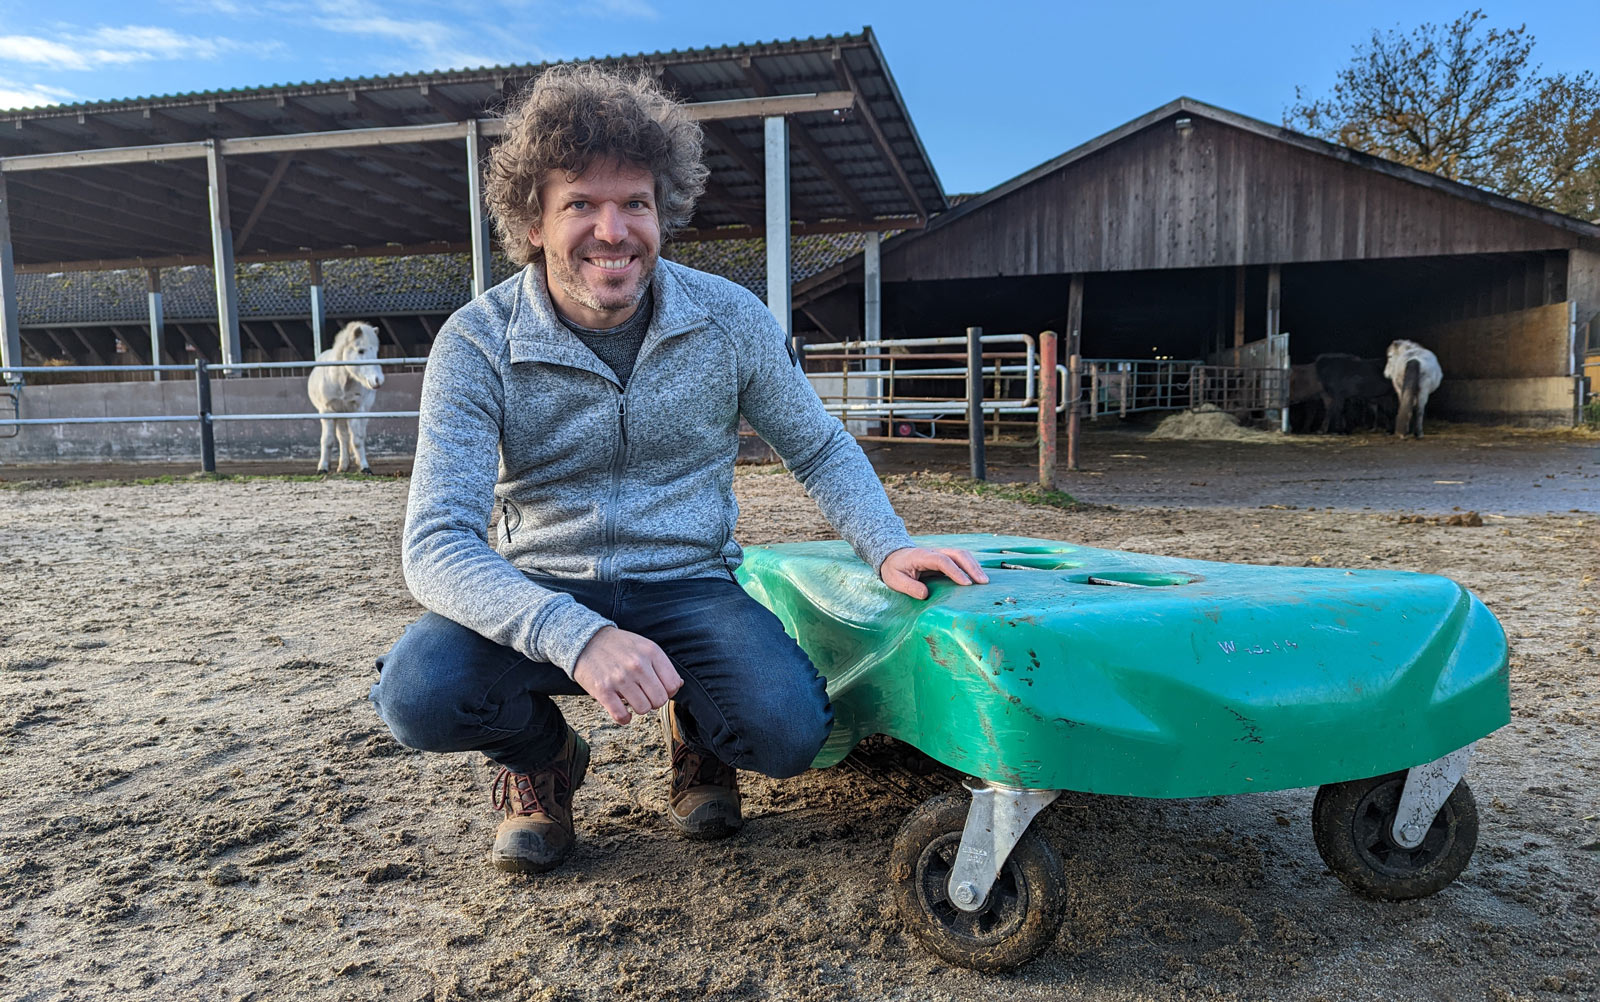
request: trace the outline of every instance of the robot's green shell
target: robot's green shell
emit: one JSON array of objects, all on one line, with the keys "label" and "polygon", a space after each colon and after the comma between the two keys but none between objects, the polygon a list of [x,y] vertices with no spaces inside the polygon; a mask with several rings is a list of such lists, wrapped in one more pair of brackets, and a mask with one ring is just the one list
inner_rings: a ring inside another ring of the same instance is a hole
[{"label": "robot's green shell", "polygon": [[835,765],[866,735],[888,734],[965,773],[1006,785],[1149,797],[1181,797],[1293,788],[1371,776],[1432,760],[1487,734],[1510,720],[1507,651],[1503,630],[1481,602],[1456,583],[1437,576],[1389,571],[1270,567],[1174,559],[1020,537],[956,535],[919,538],[923,546],[967,548],[977,555],[991,578],[987,586],[962,587],[934,578],[926,602],[892,593],[841,541],[749,547],[738,578],[747,590],[774,612],[827,678],[837,725],[814,765]]}]

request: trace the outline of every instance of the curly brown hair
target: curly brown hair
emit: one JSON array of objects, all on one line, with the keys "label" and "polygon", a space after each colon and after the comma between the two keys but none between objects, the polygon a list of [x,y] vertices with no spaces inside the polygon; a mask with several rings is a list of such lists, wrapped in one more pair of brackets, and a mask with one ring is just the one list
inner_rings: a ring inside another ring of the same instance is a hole
[{"label": "curly brown hair", "polygon": [[560,170],[575,179],[596,162],[615,160],[649,169],[655,179],[657,211],[663,239],[688,223],[709,173],[703,162],[701,128],[649,75],[616,73],[593,64],[566,64],[545,70],[507,109],[504,139],[492,150],[485,168],[484,197],[500,241],[510,259],[522,265],[542,260],[542,250],[529,242],[528,231],[541,223],[540,189],[553,173]]}]

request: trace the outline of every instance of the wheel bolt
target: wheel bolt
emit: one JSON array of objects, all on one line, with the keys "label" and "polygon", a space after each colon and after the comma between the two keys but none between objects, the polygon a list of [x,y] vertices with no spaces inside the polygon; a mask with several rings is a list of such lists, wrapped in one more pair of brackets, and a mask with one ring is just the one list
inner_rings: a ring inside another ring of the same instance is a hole
[{"label": "wheel bolt", "polygon": [[1410,843],[1415,843],[1420,842],[1424,833],[1420,825],[1413,823],[1402,826],[1401,833],[1405,840]]},{"label": "wheel bolt", "polygon": [[962,882],[955,887],[953,896],[955,901],[961,905],[972,905],[977,899],[976,887],[970,882]]}]

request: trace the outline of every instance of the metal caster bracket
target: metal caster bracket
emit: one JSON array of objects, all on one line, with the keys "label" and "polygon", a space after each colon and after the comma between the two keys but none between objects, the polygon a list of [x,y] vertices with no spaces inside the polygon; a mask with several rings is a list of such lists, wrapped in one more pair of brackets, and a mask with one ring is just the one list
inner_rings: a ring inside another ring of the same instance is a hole
[{"label": "metal caster bracket", "polygon": [[950,901],[962,911],[977,912],[983,908],[991,890],[1008,857],[1036,815],[1059,797],[1061,791],[1022,789],[993,784],[979,785],[967,780],[963,785],[970,791],[972,798],[956,860],[949,877],[947,888]]},{"label": "metal caster bracket", "polygon": [[1464,774],[1475,745],[1469,744],[1433,761],[1413,767],[1408,771],[1391,832],[1393,840],[1405,849],[1413,849],[1421,844],[1434,819]]}]

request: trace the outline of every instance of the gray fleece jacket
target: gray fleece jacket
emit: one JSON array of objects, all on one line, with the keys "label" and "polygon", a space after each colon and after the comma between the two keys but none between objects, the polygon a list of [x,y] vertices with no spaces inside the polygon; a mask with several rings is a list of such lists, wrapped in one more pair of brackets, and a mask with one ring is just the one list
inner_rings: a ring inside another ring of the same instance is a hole
[{"label": "gray fleece jacket", "polygon": [[[537,263],[453,313],[434,341],[423,381],[418,438],[403,539],[403,567],[408,586],[422,605],[532,659],[556,664],[570,673],[592,635],[611,622],[562,593],[542,587],[527,577],[662,580],[727,575],[742,559],[734,534],[739,509],[732,490],[740,414],[772,447],[863,561],[876,568],[894,550],[913,545],[863,453],[836,418],[827,414],[794,358],[782,330],[761,300],[725,279],[661,260],[651,281],[656,310],[625,393],[611,372],[557,317]],[[496,503],[501,511],[495,550],[488,541],[489,514]]]}]

